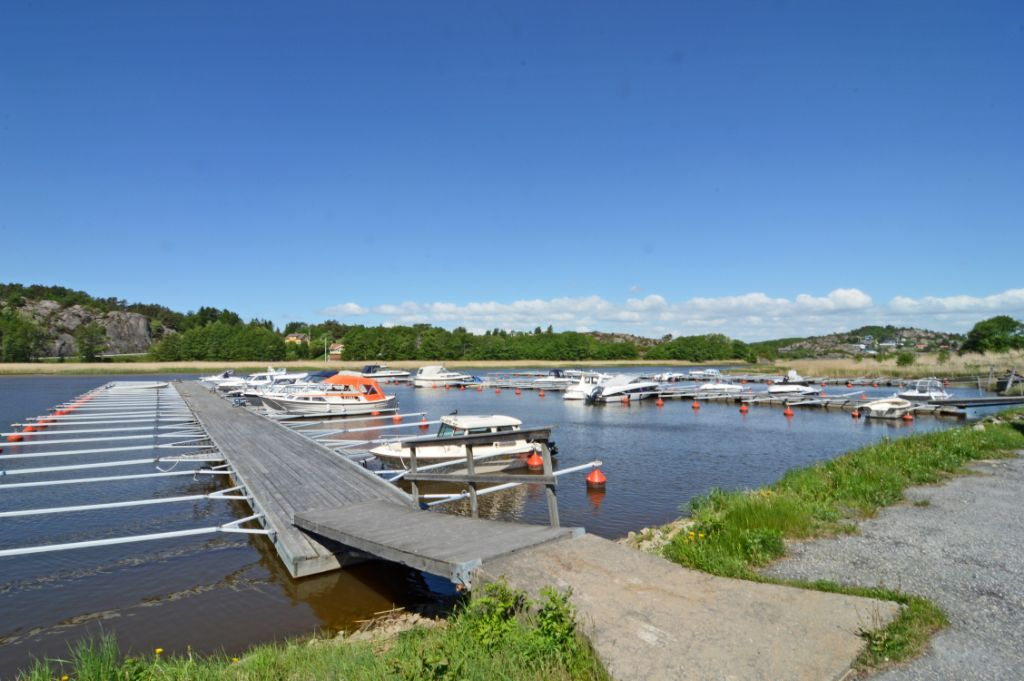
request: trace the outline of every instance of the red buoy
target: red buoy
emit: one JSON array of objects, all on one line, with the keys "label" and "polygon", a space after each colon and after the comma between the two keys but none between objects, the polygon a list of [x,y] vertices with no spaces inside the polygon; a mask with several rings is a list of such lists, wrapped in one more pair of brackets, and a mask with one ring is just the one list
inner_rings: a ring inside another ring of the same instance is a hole
[{"label": "red buoy", "polygon": [[747,414],[749,410],[749,409],[748,405],[744,403],[740,405],[739,412],[742,414]]},{"label": "red buoy", "polygon": [[630,405],[630,399],[629,395],[623,395],[620,401],[623,405],[628,406]]},{"label": "red buoy", "polygon": [[663,407],[664,403],[663,399],[659,396],[656,402],[656,406],[659,407]]},{"label": "red buoy", "polygon": [[392,416],[392,420],[394,424],[400,424],[402,421],[402,416],[398,414],[396,414]]},{"label": "red buoy", "polygon": [[382,412],[378,411],[372,411],[371,414],[371,416],[380,416]]},{"label": "red buoy", "polygon": [[794,413],[791,408],[787,406],[783,413],[785,417],[791,417],[795,414]]},{"label": "red buoy", "polygon": [[855,409],[851,414],[852,418],[857,419],[859,419],[861,415],[859,411]]},{"label": "red buoy", "polygon": [[460,385],[459,388],[459,390],[464,391],[465,389],[465,385]]},{"label": "red buoy", "polygon": [[529,469],[534,470],[543,469],[543,460],[541,456],[535,451],[531,455],[527,460],[527,465]]},{"label": "red buoy", "polygon": [[482,392],[483,388],[482,386],[477,386],[476,391],[478,392]]},{"label": "red buoy", "polygon": [[848,389],[853,387],[852,383],[847,381],[846,386]]},{"label": "red buoy", "polygon": [[425,431],[429,428],[426,417],[425,416],[421,418],[421,422],[419,426],[420,430]]},{"label": "red buoy", "polygon": [[538,394],[539,394],[539,397],[543,398],[545,397],[545,393],[544,390],[540,390]]},{"label": "red buoy", "polygon": [[515,391],[515,393],[517,396],[521,395],[521,391],[520,388],[516,388]]},{"label": "red buoy", "polygon": [[595,468],[591,473],[586,476],[586,483],[589,488],[602,488],[605,486],[607,478],[600,470],[599,468]]},{"label": "red buoy", "polygon": [[878,388],[879,386],[877,382],[873,382],[872,387],[874,388]]},{"label": "red buoy", "polygon": [[30,433],[35,432],[36,428],[32,425],[28,425],[24,427],[23,431],[27,433]]},{"label": "red buoy", "polygon": [[23,440],[23,436],[19,434],[16,433],[9,435],[6,438],[8,442],[19,442]]},{"label": "red buoy", "polygon": [[902,417],[902,421],[909,422],[914,420],[914,418],[912,414],[908,412],[909,413],[905,413]]},{"label": "red buoy", "polygon": [[827,387],[827,382],[823,381],[821,384],[822,389],[823,388]]},{"label": "red buoy", "polygon": [[500,388],[496,388],[495,390],[495,394],[499,394],[501,393],[501,389]]}]

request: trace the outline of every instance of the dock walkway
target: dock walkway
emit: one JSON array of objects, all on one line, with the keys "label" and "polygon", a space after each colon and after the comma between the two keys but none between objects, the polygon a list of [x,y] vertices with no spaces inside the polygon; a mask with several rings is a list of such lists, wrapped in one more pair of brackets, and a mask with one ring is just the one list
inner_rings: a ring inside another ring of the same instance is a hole
[{"label": "dock walkway", "polygon": [[583,530],[468,518],[420,510],[406,492],[314,440],[248,410],[235,407],[196,382],[179,382],[174,385],[231,469],[235,484],[245,488],[255,512],[262,513],[264,526],[274,531],[270,538],[293,578],[341,568],[338,554],[355,550],[442,576],[468,586],[470,573],[485,560],[496,559],[537,545],[581,535]]},{"label": "dock walkway", "polygon": [[292,576],[299,577],[337,569],[341,564],[334,551],[292,525],[295,513],[317,509],[337,508],[368,501],[386,501],[397,507],[412,507],[412,498],[397,487],[379,479],[372,473],[304,436],[247,410],[235,407],[196,382],[178,382],[174,385],[234,472],[235,484],[242,485],[252,497],[255,511],[263,513],[265,526],[276,531],[270,538]]}]

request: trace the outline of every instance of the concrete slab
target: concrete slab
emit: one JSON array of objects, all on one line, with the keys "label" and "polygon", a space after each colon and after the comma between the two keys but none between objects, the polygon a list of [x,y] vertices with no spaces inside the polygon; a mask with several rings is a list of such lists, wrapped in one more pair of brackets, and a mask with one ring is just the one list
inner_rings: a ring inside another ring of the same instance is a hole
[{"label": "concrete slab", "polygon": [[535,595],[545,584],[572,591],[581,626],[609,673],[619,680],[738,680],[743,679],[828,681],[843,678],[864,644],[857,631],[885,626],[898,612],[899,605],[889,602],[716,577],[681,567],[657,556],[648,555],[590,534],[578,538],[542,546],[482,565],[474,579],[476,584],[505,578],[511,586]]}]

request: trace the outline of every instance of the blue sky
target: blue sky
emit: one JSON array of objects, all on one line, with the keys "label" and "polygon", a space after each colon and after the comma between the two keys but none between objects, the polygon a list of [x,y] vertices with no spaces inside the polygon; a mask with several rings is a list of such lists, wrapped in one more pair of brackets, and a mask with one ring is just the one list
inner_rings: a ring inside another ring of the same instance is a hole
[{"label": "blue sky", "polygon": [[721,332],[747,339],[825,332],[875,321],[960,330],[991,314],[1024,315],[1024,4],[1017,2],[523,2],[357,3],[313,2],[42,3],[13,1],[0,8],[0,281],[53,284],[185,310],[211,304],[279,322],[336,317],[363,323],[426,321],[447,326],[621,330],[652,335]]}]

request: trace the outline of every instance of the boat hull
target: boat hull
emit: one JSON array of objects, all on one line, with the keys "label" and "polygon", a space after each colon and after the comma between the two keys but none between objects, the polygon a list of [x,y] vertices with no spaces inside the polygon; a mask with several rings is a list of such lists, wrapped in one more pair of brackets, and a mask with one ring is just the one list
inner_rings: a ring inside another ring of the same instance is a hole
[{"label": "boat hull", "polygon": [[[486,457],[474,463],[474,470],[478,473],[490,473],[527,467],[527,458],[536,451],[536,446],[522,440],[508,445],[489,447],[474,447],[474,457]],[[433,446],[425,445],[417,447],[417,467],[421,468],[428,465],[451,462],[453,466],[443,469],[449,471],[460,470],[456,463],[466,461],[465,447],[461,445],[453,445]],[[407,469],[409,464],[409,449],[402,449],[399,444],[379,446],[371,451],[386,467],[396,469]]]},{"label": "boat hull", "polygon": [[381,400],[369,401],[361,401],[353,400],[330,402],[316,402],[280,397],[260,396],[264,406],[275,411],[296,415],[318,415],[341,416],[368,415],[374,412],[388,412],[395,411],[397,407],[397,397],[392,395]]}]

